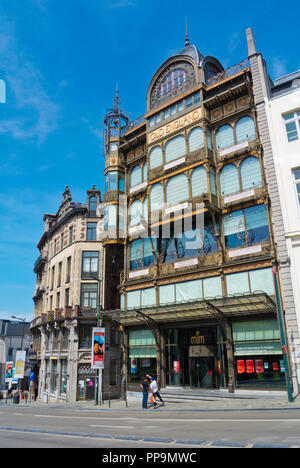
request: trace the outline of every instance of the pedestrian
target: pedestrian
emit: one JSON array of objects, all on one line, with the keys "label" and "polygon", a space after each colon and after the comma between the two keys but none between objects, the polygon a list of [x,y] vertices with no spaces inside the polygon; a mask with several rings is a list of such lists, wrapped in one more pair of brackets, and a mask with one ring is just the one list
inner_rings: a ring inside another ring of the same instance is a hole
[{"label": "pedestrian", "polygon": [[158,390],[157,382],[156,382],[155,378],[150,376],[150,375],[145,376],[149,378],[151,382],[150,387],[150,391],[151,389],[154,399],[154,409],[157,405],[157,399],[158,397],[161,402],[164,407],[165,405],[165,404]]},{"label": "pedestrian", "polygon": [[140,385],[140,386],[143,390],[143,392],[142,405],[143,409],[147,409],[148,405],[147,407],[148,398],[149,386],[148,378],[147,377],[143,377],[143,381]]}]

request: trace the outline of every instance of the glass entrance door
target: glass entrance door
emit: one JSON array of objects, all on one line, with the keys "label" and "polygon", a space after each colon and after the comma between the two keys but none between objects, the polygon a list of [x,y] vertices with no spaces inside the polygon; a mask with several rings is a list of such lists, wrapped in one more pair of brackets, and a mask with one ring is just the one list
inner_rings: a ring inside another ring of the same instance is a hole
[{"label": "glass entrance door", "polygon": [[82,377],[82,376],[78,379],[77,392],[77,396],[78,400],[94,400],[95,398],[95,378],[94,376],[86,377]]},{"label": "glass entrance door", "polygon": [[190,357],[190,383],[191,387],[196,388],[216,388],[215,362],[215,357]]}]

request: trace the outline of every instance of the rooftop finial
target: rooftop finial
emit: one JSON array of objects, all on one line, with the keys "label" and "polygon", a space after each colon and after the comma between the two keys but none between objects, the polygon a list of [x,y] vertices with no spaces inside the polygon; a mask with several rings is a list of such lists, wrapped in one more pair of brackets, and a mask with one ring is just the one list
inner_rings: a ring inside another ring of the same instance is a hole
[{"label": "rooftop finial", "polygon": [[187,17],[185,17],[185,22],[186,32],[185,43],[185,47],[186,47],[190,45],[188,36],[187,27]]}]

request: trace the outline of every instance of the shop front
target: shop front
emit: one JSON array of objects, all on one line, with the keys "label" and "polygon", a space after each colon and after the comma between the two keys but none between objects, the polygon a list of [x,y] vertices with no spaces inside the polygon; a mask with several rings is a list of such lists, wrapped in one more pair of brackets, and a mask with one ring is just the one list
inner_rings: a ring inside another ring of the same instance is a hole
[{"label": "shop front", "polygon": [[90,365],[84,364],[78,364],[77,391],[77,400],[95,400],[96,394],[96,369],[91,369]]},{"label": "shop front", "polygon": [[285,389],[285,369],[277,320],[263,320],[234,322],[232,325],[234,348],[236,383],[236,388],[244,388]]}]

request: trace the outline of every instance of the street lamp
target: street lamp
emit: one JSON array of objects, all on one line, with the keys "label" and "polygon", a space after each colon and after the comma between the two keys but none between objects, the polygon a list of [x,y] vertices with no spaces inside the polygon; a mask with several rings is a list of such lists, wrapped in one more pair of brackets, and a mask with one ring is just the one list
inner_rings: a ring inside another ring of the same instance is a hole
[{"label": "street lamp", "polygon": [[[102,323],[101,314],[101,307],[100,303],[101,293],[101,286],[102,280],[95,276],[90,273],[89,277],[94,279],[97,280],[99,286],[98,289],[98,298],[97,319],[97,327],[101,327]],[[101,396],[100,400],[102,400],[102,369],[100,369],[100,374],[98,368],[97,370],[96,387],[96,391],[95,404],[98,405],[99,403],[99,388],[100,390]]]}]

